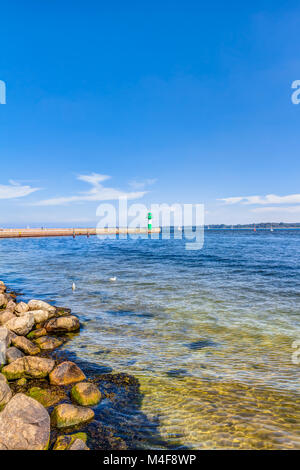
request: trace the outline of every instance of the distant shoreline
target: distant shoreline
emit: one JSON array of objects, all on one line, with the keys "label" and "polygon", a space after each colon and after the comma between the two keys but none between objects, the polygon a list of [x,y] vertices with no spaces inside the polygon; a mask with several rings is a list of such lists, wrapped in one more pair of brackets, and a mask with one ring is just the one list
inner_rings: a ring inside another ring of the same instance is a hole
[{"label": "distant shoreline", "polygon": [[[253,231],[254,229],[259,230],[271,231],[271,227],[261,227],[255,226],[257,227],[252,226],[238,227],[215,227],[211,226],[209,227],[205,226],[205,230],[251,230]],[[273,230],[300,230],[300,226],[298,227],[276,227],[272,226]]]}]

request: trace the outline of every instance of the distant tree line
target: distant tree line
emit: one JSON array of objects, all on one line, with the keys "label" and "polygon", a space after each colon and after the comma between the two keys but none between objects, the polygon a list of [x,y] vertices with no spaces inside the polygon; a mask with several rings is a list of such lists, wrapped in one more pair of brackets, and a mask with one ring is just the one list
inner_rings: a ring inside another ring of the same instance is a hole
[{"label": "distant tree line", "polygon": [[222,224],[213,224],[205,225],[205,228],[216,228],[223,229],[221,228],[228,229],[233,228],[235,229],[242,228],[240,229],[249,228],[300,228],[300,223],[286,223],[282,222],[278,223],[270,222],[266,222],[268,223],[263,223],[241,224],[236,224],[232,225]]}]

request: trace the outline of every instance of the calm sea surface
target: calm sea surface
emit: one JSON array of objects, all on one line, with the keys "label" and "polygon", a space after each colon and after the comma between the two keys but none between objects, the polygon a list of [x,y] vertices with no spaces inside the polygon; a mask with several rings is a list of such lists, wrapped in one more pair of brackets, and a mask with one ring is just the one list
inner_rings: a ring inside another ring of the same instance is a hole
[{"label": "calm sea surface", "polygon": [[[111,410],[111,421],[116,422],[116,412],[124,424],[119,434],[124,437],[126,429],[136,425],[137,446],[149,448],[173,447],[206,448],[300,448],[299,417],[299,365],[292,363],[293,342],[300,338],[300,231],[211,231],[206,231],[204,248],[200,251],[186,251],[184,240],[100,240],[95,237],[70,239],[63,238],[0,240],[0,278],[12,288],[23,293],[22,299],[39,298],[72,308],[73,313],[78,314],[83,325],[82,331],[64,346],[65,350],[83,360],[91,362],[114,372],[125,372],[136,377],[140,384],[140,402],[134,409]],[[109,400],[104,400],[100,407],[110,407]],[[78,288],[73,294],[71,287],[73,280]],[[116,282],[108,281],[111,276],[117,276]]]}]

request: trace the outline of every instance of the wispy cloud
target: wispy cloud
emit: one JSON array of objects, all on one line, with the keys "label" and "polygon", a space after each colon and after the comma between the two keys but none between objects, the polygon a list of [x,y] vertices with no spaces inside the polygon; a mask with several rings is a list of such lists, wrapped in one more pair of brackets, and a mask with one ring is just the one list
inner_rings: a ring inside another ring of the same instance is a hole
[{"label": "wispy cloud", "polygon": [[10,180],[8,185],[0,185],[0,199],[11,199],[24,197],[34,192],[39,190],[41,188],[35,188],[28,185],[22,185],[12,180]]},{"label": "wispy cloud", "polygon": [[300,213],[300,205],[295,205],[297,206],[288,206],[282,207],[274,206],[260,207],[252,209],[251,212],[256,213],[287,213],[291,214],[296,213]]},{"label": "wispy cloud", "polygon": [[300,204],[300,194],[295,194],[283,196],[273,195],[275,194],[270,194],[265,196],[244,196],[236,197],[222,198],[217,200],[223,201],[226,204],[235,204],[239,203],[246,204],[257,204],[261,205],[272,204]]},{"label": "wispy cloud", "polygon": [[94,173],[87,175],[79,175],[77,178],[78,180],[86,182],[92,186],[90,190],[83,192],[81,192],[75,195],[64,197],[59,197],[42,200],[35,203],[34,205],[43,206],[51,206],[66,205],[70,203],[86,202],[93,201],[100,201],[115,200],[121,197],[126,197],[129,199],[137,199],[143,197],[146,193],[145,191],[135,192],[125,192],[118,189],[108,187],[104,187],[101,183],[111,178],[109,177],[111,176]]},{"label": "wispy cloud", "polygon": [[129,182],[129,186],[134,189],[137,190],[141,190],[148,186],[155,184],[157,181],[157,179],[155,178],[151,178],[144,180],[140,181],[136,180],[132,180]]}]

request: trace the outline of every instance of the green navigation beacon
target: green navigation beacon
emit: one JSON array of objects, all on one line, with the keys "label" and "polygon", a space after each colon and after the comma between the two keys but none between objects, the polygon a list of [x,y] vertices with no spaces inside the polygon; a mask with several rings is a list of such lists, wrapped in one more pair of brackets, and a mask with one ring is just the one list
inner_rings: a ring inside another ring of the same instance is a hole
[{"label": "green navigation beacon", "polygon": [[152,217],[152,213],[150,212],[149,211],[147,216],[148,220],[148,231],[151,231],[152,229],[152,225],[151,221]]}]

